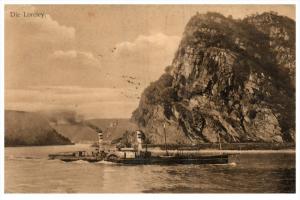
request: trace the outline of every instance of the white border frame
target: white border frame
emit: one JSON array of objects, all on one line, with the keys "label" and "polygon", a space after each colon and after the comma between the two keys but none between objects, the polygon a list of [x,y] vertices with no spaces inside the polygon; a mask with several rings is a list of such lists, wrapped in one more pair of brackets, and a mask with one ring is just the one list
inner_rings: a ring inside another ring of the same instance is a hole
[{"label": "white border frame", "polygon": [[[8,0],[3,0],[0,4],[0,15],[1,23],[0,42],[1,46],[0,51],[1,55],[0,90],[2,94],[0,100],[0,134],[1,132],[0,141],[0,187],[1,185],[0,194],[0,199],[23,199],[38,199],[42,198],[51,199],[70,199],[74,200],[87,198],[90,200],[103,198],[108,199],[137,199],[142,198],[146,200],[171,198],[175,200],[181,200],[187,198],[195,199],[202,198],[212,200],[219,199],[223,200],[250,199],[277,200],[300,199],[299,193],[300,189],[298,184],[299,178],[299,154],[297,146],[296,147],[296,194],[219,194],[144,194],[50,194],[4,194],[4,5],[7,4],[296,4],[296,36],[298,36],[299,30],[298,22],[300,13],[297,12],[298,1],[294,0],[254,0],[250,1],[244,0],[204,0],[200,1],[186,0],[185,1],[181,0],[144,0],[142,1],[134,0],[81,0]],[[300,111],[298,106],[299,102],[299,96],[297,89],[300,83],[296,77],[296,135],[299,135],[299,119],[298,114]],[[296,38],[296,67],[297,69],[299,55],[297,50],[299,46],[299,40]],[[299,136],[296,136],[296,144],[300,144],[299,143]],[[299,77],[299,70],[296,70],[296,76]]]}]

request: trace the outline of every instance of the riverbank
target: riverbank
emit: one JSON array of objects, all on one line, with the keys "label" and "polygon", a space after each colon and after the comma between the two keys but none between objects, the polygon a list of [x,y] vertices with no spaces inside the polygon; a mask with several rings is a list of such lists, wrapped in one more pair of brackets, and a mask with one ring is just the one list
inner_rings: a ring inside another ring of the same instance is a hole
[{"label": "riverbank", "polygon": [[278,150],[295,149],[295,143],[220,143],[222,144],[216,143],[202,143],[200,144],[193,145],[179,144],[166,144],[168,145],[160,144],[153,144],[143,145],[145,149],[146,148],[157,148],[164,150],[166,148],[169,150],[215,150],[219,149],[226,150],[239,150],[237,151],[244,150]]},{"label": "riverbank", "polygon": [[[174,154],[178,153],[183,154],[224,154],[222,153],[231,154],[276,154],[280,153],[291,154],[295,154],[297,150],[293,149],[289,149],[273,150],[225,150],[211,149],[207,149],[205,150],[167,150],[168,153],[170,154]],[[159,154],[164,154],[167,152],[164,150],[163,150],[156,148],[149,148],[148,151]]]}]

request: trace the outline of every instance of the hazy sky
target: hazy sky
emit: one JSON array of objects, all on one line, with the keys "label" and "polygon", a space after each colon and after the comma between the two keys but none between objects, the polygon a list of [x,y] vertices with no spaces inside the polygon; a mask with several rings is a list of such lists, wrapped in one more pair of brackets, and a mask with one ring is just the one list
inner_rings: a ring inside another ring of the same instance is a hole
[{"label": "hazy sky", "polygon": [[[177,48],[186,23],[196,12],[205,13],[209,11],[219,12],[226,16],[231,15],[235,18],[242,18],[247,15],[272,10],[295,20],[295,10],[294,6],[249,5],[245,6],[231,5],[179,5],[175,6],[147,5],[115,5],[71,6],[59,5],[29,6],[13,5],[5,7],[5,108],[10,109],[31,111],[61,109],[74,110],[88,118],[101,118],[130,117],[132,112],[138,105],[140,95],[144,88],[152,81],[156,80],[163,72],[165,67],[170,64]],[[23,17],[23,13],[45,13],[47,17]],[[11,12],[21,13],[21,17],[11,17]]]}]

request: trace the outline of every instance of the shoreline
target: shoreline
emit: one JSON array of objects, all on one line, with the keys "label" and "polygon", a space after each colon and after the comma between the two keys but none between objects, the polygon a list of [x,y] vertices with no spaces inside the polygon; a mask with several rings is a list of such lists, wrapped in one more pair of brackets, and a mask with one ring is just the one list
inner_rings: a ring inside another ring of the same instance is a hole
[{"label": "shoreline", "polygon": [[[257,154],[262,153],[260,154],[271,153],[284,153],[295,154],[297,150],[293,149],[289,149],[271,150],[225,150],[211,149],[207,149],[205,150],[168,150],[168,153],[190,153],[199,153],[203,154],[218,153],[238,154]],[[163,153],[167,152],[165,150],[155,149],[148,149],[148,151],[155,153]]]},{"label": "shoreline", "polygon": [[[218,153],[239,154],[253,154],[253,153],[257,154],[262,153],[286,153],[293,154],[297,153],[295,148],[269,149],[221,149],[212,148],[200,149],[169,149],[167,148],[168,153],[174,154],[179,153],[194,153],[198,154],[199,153],[203,154]],[[89,145],[91,144],[83,143],[72,143],[74,144],[58,145],[49,145],[29,146],[5,146],[5,148],[29,148],[50,147],[54,147],[52,148],[61,147],[74,147],[78,146],[80,148],[94,148]],[[163,154],[167,151],[160,147],[149,147],[148,146],[147,151],[155,153]],[[113,148],[109,148],[107,145],[107,149],[115,149]],[[146,150],[145,146],[144,148],[143,146],[143,150]]]}]

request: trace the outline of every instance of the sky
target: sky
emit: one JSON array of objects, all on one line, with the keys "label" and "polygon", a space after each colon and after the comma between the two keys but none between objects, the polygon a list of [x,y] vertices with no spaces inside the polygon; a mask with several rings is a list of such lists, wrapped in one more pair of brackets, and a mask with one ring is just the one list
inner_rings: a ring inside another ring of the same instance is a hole
[{"label": "sky", "polygon": [[[218,12],[226,16],[231,15],[235,19],[244,17],[251,14],[272,10],[295,20],[295,7],[287,5],[169,5],[18,5],[6,5],[5,12],[5,109],[32,111],[73,110],[87,118],[129,118],[138,105],[140,96],[144,88],[152,82],[157,80],[167,66],[171,64],[175,52],[178,47],[184,28],[188,21],[196,12],[205,13],[209,11]],[[24,13],[45,13],[45,17],[24,17]],[[12,17],[12,13],[21,13],[21,17]]]}]

